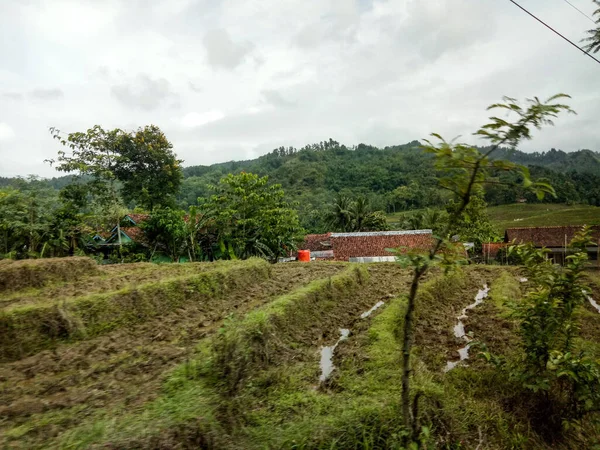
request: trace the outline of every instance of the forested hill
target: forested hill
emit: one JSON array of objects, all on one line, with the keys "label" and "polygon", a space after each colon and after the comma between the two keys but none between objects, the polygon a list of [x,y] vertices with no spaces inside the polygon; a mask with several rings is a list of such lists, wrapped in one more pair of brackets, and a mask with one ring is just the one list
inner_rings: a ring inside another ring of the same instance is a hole
[{"label": "forested hill", "polygon": [[[332,139],[298,149],[291,147],[280,147],[267,154],[252,160],[220,163],[207,166],[191,166],[183,169],[185,178],[178,199],[179,205],[184,208],[197,202],[197,198],[210,195],[209,186],[217,183],[221,177],[229,173],[250,172],[269,176],[270,181],[281,184],[290,200],[298,202],[298,208],[303,215],[331,203],[336,195],[341,194],[351,198],[362,196],[367,198],[372,208],[389,212],[406,209],[441,206],[444,202],[444,192],[439,190],[430,155],[423,152],[418,141],[382,148],[362,144],[349,148]],[[546,152],[528,153],[501,148],[496,154],[497,158],[507,159],[530,167],[534,178],[543,178],[551,183],[557,191],[557,197],[544,201],[567,202],[582,202],[600,206],[600,153],[584,150],[569,153],[553,149]],[[499,185],[488,189],[485,199],[491,204],[514,203],[518,198],[525,197],[532,202],[536,199],[517,189]],[[70,183],[71,176],[48,179],[47,184],[58,190]],[[0,177],[0,186],[14,184],[14,179]]]},{"label": "forested hill", "polygon": [[[254,160],[221,163],[208,166],[193,166],[183,169],[186,177],[180,197],[181,205],[194,203],[196,197],[208,195],[207,185],[216,183],[224,174],[245,171],[269,176],[270,180],[282,184],[289,198],[300,202],[299,210],[310,210],[330,201],[339,193],[352,197],[363,195],[368,197],[372,206],[389,212],[400,209],[436,206],[442,203],[444,193],[438,189],[431,157],[423,152],[417,140],[407,144],[381,148],[362,144],[350,148],[330,140],[299,149],[282,147]],[[500,148],[496,157],[532,167],[532,177],[545,179],[555,186],[558,196],[554,199],[545,199],[558,202],[583,202],[600,205],[600,153],[585,150],[569,153],[553,149],[547,152],[528,153]],[[485,199],[492,204],[512,203],[527,194],[516,189],[499,186],[489,190]]]},{"label": "forested hill", "polygon": [[506,149],[500,149],[497,153],[496,158],[501,159],[508,159],[516,163],[528,166],[538,166],[547,168],[562,172],[569,172],[573,171],[585,173],[589,173],[600,176],[600,153],[585,149],[569,153],[554,149],[546,152],[539,152],[527,153],[519,151],[513,151]]}]

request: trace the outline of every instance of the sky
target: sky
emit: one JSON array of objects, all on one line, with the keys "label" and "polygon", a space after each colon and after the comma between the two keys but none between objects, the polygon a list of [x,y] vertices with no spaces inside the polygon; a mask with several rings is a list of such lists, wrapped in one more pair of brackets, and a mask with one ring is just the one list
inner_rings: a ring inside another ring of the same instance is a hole
[{"label": "sky", "polygon": [[[539,131],[519,148],[526,151],[600,149],[600,66],[505,0],[147,0],[0,0],[0,177],[35,174],[46,177],[61,175],[43,161],[57,156],[61,144],[52,139],[48,129],[53,126],[65,133],[83,131],[95,125],[132,130],[151,124],[161,127],[185,166],[254,158],[281,146],[300,146],[332,138],[349,146],[364,143],[379,146],[399,144],[428,137],[432,132],[475,144],[480,143],[472,135],[489,117],[486,107],[506,95],[521,99],[537,96],[543,99],[560,92],[571,94],[570,106],[579,114],[558,118],[554,127]],[[522,5],[577,43],[594,24],[562,0],[519,0]],[[595,9],[591,0],[569,0],[589,16]]]}]

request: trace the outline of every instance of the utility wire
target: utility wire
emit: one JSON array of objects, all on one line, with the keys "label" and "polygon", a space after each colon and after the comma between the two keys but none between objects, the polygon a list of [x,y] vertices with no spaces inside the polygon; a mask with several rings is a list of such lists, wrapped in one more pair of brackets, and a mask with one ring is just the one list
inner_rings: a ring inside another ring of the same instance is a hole
[{"label": "utility wire", "polygon": [[583,53],[591,58],[595,61],[600,64],[600,60],[599,60],[592,55],[581,48],[576,44],[572,41],[547,24],[530,12],[523,7],[514,0],[508,0],[512,3],[526,13],[542,24],[556,34],[576,48]]},{"label": "utility wire", "polygon": [[576,6],[568,0],[564,0],[564,1],[581,14],[587,18],[593,23],[596,24],[596,21],[591,17]]}]

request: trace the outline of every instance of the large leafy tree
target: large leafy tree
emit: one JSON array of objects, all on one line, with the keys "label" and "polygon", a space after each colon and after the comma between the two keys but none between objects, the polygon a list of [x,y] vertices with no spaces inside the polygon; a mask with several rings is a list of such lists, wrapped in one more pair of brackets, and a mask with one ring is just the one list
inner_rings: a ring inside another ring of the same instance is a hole
[{"label": "large leafy tree", "polygon": [[280,185],[268,183],[268,178],[249,173],[243,173],[236,175],[230,174],[220,180],[219,184],[211,187],[214,193],[210,198],[199,198],[199,207],[202,214],[213,218],[211,225],[216,237],[216,245],[224,257],[247,258],[253,256],[261,256],[273,261],[295,249],[302,236],[297,213],[284,199],[284,192]]},{"label": "large leafy tree", "polygon": [[157,126],[148,126],[131,133],[119,129],[105,130],[98,125],[84,132],[69,133],[66,137],[58,129],[50,128],[53,136],[71,151],[58,151],[58,159],[48,161],[56,166],[57,170],[70,173],[75,172],[78,176],[89,180],[90,191],[105,205],[120,203],[122,195],[127,202],[132,201],[150,210],[158,206],[170,206],[179,190],[183,174],[180,167],[181,161],[177,160],[172,150],[172,145]]},{"label": "large leafy tree", "polygon": [[135,202],[139,205],[151,211],[157,206],[172,206],[179,191],[183,175],[180,165],[182,161],[178,160],[172,149],[173,147],[164,134],[158,127],[152,125],[139,129],[133,133],[122,133],[118,141],[117,151],[119,155],[119,163],[116,167],[114,172],[117,178],[122,184],[122,194],[126,202]]}]

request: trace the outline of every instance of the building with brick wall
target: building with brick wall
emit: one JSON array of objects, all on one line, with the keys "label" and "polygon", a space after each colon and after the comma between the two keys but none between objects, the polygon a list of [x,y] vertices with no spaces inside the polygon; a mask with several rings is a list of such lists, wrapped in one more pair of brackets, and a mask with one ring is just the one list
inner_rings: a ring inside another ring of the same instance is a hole
[{"label": "building with brick wall", "polygon": [[426,250],[430,248],[433,242],[432,230],[412,230],[406,231],[359,232],[345,233],[331,233],[306,236],[303,245],[299,248],[311,251],[311,256],[317,259],[329,259],[341,261],[347,261],[356,258],[388,257],[393,256],[387,249],[409,248]]}]

